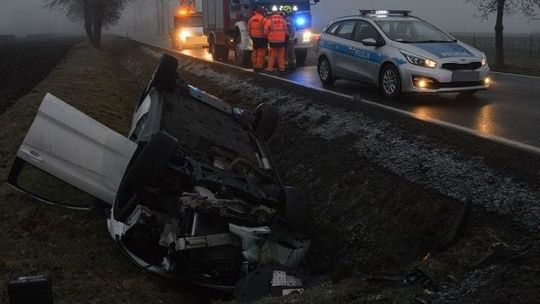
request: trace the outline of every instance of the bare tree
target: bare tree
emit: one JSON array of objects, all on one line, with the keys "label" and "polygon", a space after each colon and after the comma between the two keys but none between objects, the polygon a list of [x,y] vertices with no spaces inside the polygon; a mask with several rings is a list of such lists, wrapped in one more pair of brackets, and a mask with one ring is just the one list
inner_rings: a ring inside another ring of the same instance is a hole
[{"label": "bare tree", "polygon": [[117,23],[126,4],[129,0],[44,0],[47,4],[46,6],[52,9],[60,9],[64,10],[69,18],[73,20],[83,20],[86,33],[90,41],[94,46],[99,47],[101,46],[101,39],[103,27],[106,27]]},{"label": "bare tree", "polygon": [[496,13],[495,38],[496,60],[495,65],[498,67],[504,67],[505,63],[504,54],[504,34],[503,36],[504,29],[503,20],[505,15],[509,15],[517,13],[521,13],[525,16],[531,19],[537,17],[537,8],[540,8],[540,0],[466,0],[475,5],[482,18],[487,18],[491,13]]}]

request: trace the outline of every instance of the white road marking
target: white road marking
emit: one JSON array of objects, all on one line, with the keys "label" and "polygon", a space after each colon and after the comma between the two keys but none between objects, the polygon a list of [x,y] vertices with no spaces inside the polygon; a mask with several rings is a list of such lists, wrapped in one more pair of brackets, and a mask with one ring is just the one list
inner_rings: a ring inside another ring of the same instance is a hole
[{"label": "white road marking", "polygon": [[[261,73],[260,75],[307,88],[335,95],[344,98],[365,103],[371,106],[387,110],[396,113],[404,115],[414,119],[427,122],[450,129],[468,134],[504,145],[513,148],[531,153],[540,155],[540,147],[530,145],[502,137],[478,132],[476,130],[448,122],[428,117],[417,117],[414,113],[386,105],[362,98],[358,99],[351,95],[341,93],[318,87],[308,85],[295,81],[267,74]],[[243,71],[249,72],[253,72],[252,70],[221,62],[192,56],[188,55],[176,50],[154,45],[141,41],[138,42],[168,51],[172,51],[181,55],[198,59]],[[490,73],[509,75],[530,78],[540,78],[540,77],[513,74],[497,72],[492,72]]]},{"label": "white road marking", "polygon": [[509,73],[502,72],[490,71],[490,74],[495,74],[506,75],[516,77],[529,78],[536,79],[540,79],[540,76],[536,76],[524,75]]}]

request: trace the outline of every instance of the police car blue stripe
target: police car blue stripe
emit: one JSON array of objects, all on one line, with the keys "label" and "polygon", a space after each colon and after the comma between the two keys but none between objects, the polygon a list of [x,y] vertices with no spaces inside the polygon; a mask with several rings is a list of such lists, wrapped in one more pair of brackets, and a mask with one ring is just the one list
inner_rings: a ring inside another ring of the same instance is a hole
[{"label": "police car blue stripe", "polygon": [[[333,52],[339,53],[358,60],[365,61],[377,64],[382,64],[388,57],[379,53],[372,51],[352,46],[352,45],[343,44],[321,40],[319,43],[319,47],[327,49]],[[400,65],[406,63],[405,59],[396,58],[392,58],[392,61]]]}]

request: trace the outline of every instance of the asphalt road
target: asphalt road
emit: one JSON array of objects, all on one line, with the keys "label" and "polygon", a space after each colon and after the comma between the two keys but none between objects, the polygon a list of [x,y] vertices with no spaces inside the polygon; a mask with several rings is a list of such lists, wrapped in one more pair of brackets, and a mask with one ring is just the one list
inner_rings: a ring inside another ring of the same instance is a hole
[{"label": "asphalt road", "polygon": [[[528,77],[506,74],[493,73],[491,77],[493,81],[490,90],[479,92],[475,96],[469,97],[460,96],[456,94],[423,95],[407,95],[397,101],[389,101],[379,95],[376,88],[370,85],[344,80],[337,81],[333,86],[324,88],[336,92],[357,97],[409,112],[419,119],[435,119],[450,123],[476,131],[482,135],[500,137],[535,147],[540,148],[540,77]],[[285,78],[309,87],[323,88],[319,80],[315,66],[306,66],[298,69],[295,73],[285,76]],[[193,49],[180,51],[184,54],[209,60],[213,60],[206,49]]]}]

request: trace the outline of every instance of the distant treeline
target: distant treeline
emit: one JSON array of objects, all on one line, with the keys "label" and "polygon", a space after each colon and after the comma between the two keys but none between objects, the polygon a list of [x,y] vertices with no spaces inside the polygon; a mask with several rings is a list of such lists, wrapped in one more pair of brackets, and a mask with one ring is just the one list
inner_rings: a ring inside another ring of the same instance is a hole
[{"label": "distant treeline", "polygon": [[[504,39],[504,50],[509,55],[533,57],[540,57],[540,33],[535,33],[531,34],[505,34]],[[454,37],[481,50],[487,54],[490,55],[495,53],[495,38],[494,34],[484,33],[453,33]]]},{"label": "distant treeline", "polygon": [[16,36],[14,35],[8,35],[0,34],[0,41],[6,41],[15,40]]},{"label": "distant treeline", "polygon": [[37,34],[29,34],[25,37],[28,39],[36,40],[45,39],[53,38],[53,37],[57,36],[57,35],[50,33],[39,33]]}]

